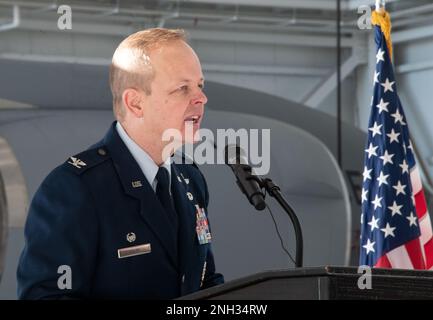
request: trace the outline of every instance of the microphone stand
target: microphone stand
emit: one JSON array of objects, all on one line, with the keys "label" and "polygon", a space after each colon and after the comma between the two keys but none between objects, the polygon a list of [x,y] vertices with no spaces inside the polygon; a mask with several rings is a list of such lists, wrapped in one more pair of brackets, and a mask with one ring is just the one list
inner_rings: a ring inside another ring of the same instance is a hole
[{"label": "microphone stand", "polygon": [[[298,219],[294,211],[286,201],[282,195],[278,186],[274,184],[272,180],[268,178],[262,179],[256,176],[252,172],[252,168],[247,164],[241,164],[241,153],[242,149],[238,146],[231,146],[236,148],[236,163],[231,163],[229,160],[227,151],[230,146],[226,146],[225,163],[230,166],[236,177],[238,186],[248,199],[251,204],[259,211],[263,210],[267,206],[263,194],[259,189],[264,189],[274,198],[275,198],[290,218],[294,227],[296,242],[295,268],[301,268],[303,264],[303,240],[301,227]],[[259,188],[252,183],[243,183],[248,180],[252,180],[256,182]],[[217,149],[217,146],[214,142],[214,148]]]},{"label": "microphone stand", "polygon": [[265,189],[270,195],[277,200],[277,201],[288,215],[291,220],[294,227],[296,242],[295,267],[298,268],[302,267],[303,263],[303,238],[302,233],[301,226],[297,217],[294,211],[286,201],[282,195],[278,186],[274,184],[272,180],[268,178],[262,179],[251,174],[246,178],[249,179],[254,180],[258,183],[260,187]]}]

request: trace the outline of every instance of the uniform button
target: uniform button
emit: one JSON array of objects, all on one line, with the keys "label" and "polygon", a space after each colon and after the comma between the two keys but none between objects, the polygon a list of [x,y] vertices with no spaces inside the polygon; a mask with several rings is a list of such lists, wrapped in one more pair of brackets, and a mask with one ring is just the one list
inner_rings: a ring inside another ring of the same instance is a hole
[{"label": "uniform button", "polygon": [[107,154],[106,150],[102,148],[99,148],[97,152],[99,155],[104,156]]},{"label": "uniform button", "polygon": [[183,284],[185,281],[185,274],[183,274],[182,277],[181,281],[182,281]]}]

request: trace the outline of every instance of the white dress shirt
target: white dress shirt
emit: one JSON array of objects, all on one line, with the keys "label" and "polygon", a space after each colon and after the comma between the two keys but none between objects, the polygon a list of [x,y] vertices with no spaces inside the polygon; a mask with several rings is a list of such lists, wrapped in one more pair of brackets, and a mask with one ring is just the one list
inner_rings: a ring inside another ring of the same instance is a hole
[{"label": "white dress shirt", "polygon": [[[138,164],[144,175],[149,183],[152,187],[155,192],[157,183],[156,176],[159,168],[157,164],[153,160],[146,151],[145,151],[132,140],[128,135],[118,120],[116,124],[116,129],[120,137]],[[161,165],[168,170],[169,176],[169,185],[171,185],[171,159],[170,157]]]}]

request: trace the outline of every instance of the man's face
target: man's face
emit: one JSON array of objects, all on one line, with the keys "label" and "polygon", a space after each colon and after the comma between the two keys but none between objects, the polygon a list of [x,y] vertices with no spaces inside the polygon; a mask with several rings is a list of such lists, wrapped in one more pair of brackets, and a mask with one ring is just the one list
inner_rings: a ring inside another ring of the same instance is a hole
[{"label": "man's face", "polygon": [[200,63],[197,56],[189,45],[182,41],[176,41],[153,50],[149,56],[155,75],[151,85],[151,95],[145,96],[143,100],[144,118],[143,120],[146,127],[146,131],[151,130],[154,137],[162,137],[164,131],[168,129],[174,129],[179,131],[182,135],[182,143],[189,142],[193,142],[191,136],[185,135],[187,127],[194,134],[199,130],[204,111],[204,106],[208,99],[203,92],[204,81]]}]

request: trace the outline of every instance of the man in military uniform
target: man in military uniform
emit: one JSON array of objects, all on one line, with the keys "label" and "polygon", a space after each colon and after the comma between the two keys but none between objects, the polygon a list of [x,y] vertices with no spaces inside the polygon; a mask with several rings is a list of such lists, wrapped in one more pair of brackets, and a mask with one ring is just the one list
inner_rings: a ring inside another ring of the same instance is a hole
[{"label": "man in military uniform", "polygon": [[[188,126],[195,133],[199,128],[207,99],[202,90],[204,81],[199,60],[192,48],[186,43],[183,31],[157,28],[138,32],[126,38],[115,51],[110,69],[110,84],[113,97],[113,107],[116,120],[102,140],[87,150],[71,157],[50,173],[40,186],[32,201],[25,229],[26,242],[17,271],[19,299],[61,298],[170,299],[223,283],[223,275],[216,273],[211,246],[211,235],[207,218],[208,191],[204,177],[194,164],[178,164],[171,161],[175,147],[194,140],[194,135],[186,134]],[[168,142],[163,140],[163,134],[168,128],[181,132],[181,138],[167,151]]]}]

